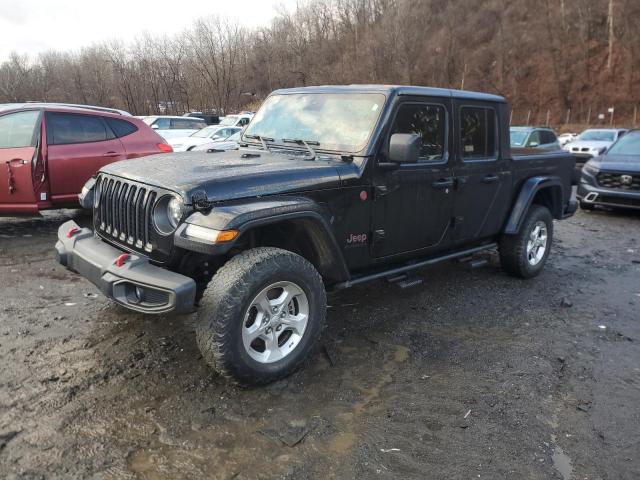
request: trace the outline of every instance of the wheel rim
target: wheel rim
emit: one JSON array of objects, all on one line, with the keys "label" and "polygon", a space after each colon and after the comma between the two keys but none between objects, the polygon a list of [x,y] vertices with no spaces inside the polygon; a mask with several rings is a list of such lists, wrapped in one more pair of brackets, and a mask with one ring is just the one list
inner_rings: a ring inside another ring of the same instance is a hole
[{"label": "wheel rim", "polygon": [[242,339],[245,350],[251,358],[260,363],[272,363],[282,359],[291,354],[303,338],[308,323],[309,313],[309,303],[305,292],[293,282],[285,281],[270,285],[261,291],[252,301],[244,316],[242,327]]},{"label": "wheel rim", "polygon": [[537,221],[532,230],[528,239],[526,249],[527,259],[530,265],[534,266],[540,263],[544,257],[547,249],[548,237],[548,232],[546,224],[542,221]]}]

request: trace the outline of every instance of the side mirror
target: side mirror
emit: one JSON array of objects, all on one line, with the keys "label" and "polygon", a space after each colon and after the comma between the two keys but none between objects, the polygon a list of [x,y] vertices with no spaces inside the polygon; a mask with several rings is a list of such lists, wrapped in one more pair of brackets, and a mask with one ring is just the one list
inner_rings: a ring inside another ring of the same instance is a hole
[{"label": "side mirror", "polygon": [[152,126],[151,124],[151,128],[155,130],[159,129],[159,126],[157,124],[153,124]]},{"label": "side mirror", "polygon": [[389,148],[389,161],[396,163],[418,163],[422,141],[420,136],[414,133],[408,134],[402,134],[398,133],[391,136]]},{"label": "side mirror", "polygon": [[530,142],[528,145],[528,147],[533,148],[535,148],[539,146],[539,143],[537,142]]}]

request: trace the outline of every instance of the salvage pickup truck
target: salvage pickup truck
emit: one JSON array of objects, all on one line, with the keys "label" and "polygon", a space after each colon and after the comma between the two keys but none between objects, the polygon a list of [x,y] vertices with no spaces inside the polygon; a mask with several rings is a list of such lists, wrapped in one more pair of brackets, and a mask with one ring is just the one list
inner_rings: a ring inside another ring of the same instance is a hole
[{"label": "salvage pickup truck", "polygon": [[205,360],[222,374],[242,384],[264,384],[287,376],[307,357],[324,324],[327,289],[342,289],[377,279],[387,279],[405,288],[420,283],[414,271],[449,259],[468,259],[478,252],[497,248],[505,272],[525,279],[537,275],[546,263],[552,243],[554,221],[573,215],[578,205],[572,194],[574,158],[564,151],[511,157],[508,108],[505,98],[486,94],[412,86],[324,86],[273,91],[244,132],[238,150],[179,153],[121,162],[104,167],[86,186],[81,202],[93,206],[93,231],[69,221],[60,227],[56,247],[59,262],[89,279],[117,303],[144,313],[198,312],[197,341]]}]

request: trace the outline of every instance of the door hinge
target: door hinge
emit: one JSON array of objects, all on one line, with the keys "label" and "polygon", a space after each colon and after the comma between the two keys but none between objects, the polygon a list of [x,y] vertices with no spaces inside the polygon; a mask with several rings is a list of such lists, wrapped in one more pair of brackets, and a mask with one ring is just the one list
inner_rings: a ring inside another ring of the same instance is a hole
[{"label": "door hinge", "polygon": [[380,229],[373,231],[372,242],[374,244],[382,242],[385,238],[386,234],[385,230],[381,229]]},{"label": "door hinge", "polygon": [[385,185],[377,185],[375,186],[374,187],[374,199],[376,199],[381,198],[385,196],[389,193],[389,188]]}]

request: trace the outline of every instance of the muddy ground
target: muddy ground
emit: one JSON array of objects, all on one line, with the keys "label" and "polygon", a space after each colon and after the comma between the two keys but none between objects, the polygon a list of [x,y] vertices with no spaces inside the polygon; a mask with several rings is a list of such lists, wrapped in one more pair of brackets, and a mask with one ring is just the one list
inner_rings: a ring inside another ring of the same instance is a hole
[{"label": "muddy ground", "polygon": [[284,479],[640,479],[640,214],[584,211],[567,221],[556,223],[555,249],[542,276],[526,282],[503,275],[496,261],[474,272],[455,262],[422,272],[426,282],[422,286],[404,291],[382,281],[330,296],[328,321],[321,344],[305,368],[288,379],[264,388],[242,389],[229,384],[209,371],[195,345],[192,318],[142,316],[110,303],[91,284],[56,264],[52,247],[59,222],[78,213],[66,210],[37,219],[0,221],[0,478]]}]

